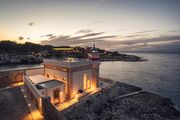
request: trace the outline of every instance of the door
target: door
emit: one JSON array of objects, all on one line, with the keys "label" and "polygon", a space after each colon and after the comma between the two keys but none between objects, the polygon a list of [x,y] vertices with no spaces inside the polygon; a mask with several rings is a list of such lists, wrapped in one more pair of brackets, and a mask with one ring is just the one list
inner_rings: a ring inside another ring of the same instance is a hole
[{"label": "door", "polygon": [[61,90],[57,89],[53,91],[54,99],[54,104],[56,104],[60,103],[60,97],[59,93],[60,95],[60,91]]}]

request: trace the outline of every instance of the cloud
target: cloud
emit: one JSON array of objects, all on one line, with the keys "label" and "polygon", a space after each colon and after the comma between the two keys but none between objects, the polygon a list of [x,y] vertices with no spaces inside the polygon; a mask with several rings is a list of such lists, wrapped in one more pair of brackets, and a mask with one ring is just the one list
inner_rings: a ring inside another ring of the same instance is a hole
[{"label": "cloud", "polygon": [[101,6],[105,1],[106,0],[95,0],[98,2],[96,2],[91,5],[85,6],[84,9],[86,12],[88,10],[89,11],[96,8],[97,7]]},{"label": "cloud", "polygon": [[50,37],[54,35],[52,34],[47,34],[45,35],[40,36],[42,37]]},{"label": "cloud", "polygon": [[86,34],[82,36],[79,36],[82,38],[87,37],[91,37],[103,34],[105,32],[100,32],[96,33],[92,33]]},{"label": "cloud", "polygon": [[57,37],[56,35],[52,34],[48,34],[40,36],[41,38],[46,37],[50,38],[48,39],[53,39]]},{"label": "cloud", "polygon": [[20,37],[22,36],[18,37],[18,41],[19,39],[20,41],[24,39],[24,37]]},{"label": "cloud", "polygon": [[32,26],[36,23],[33,22],[28,23],[29,26]]},{"label": "cloud", "polygon": [[[93,33],[89,33],[82,35],[78,36],[62,35],[50,40],[47,40],[41,41],[41,44],[48,44],[56,46],[62,46],[66,45],[75,46],[82,45],[87,46],[91,46],[94,41],[96,42],[96,44],[99,48],[115,50],[129,50],[143,49],[147,48],[149,49],[154,47],[151,47],[158,44],[161,45],[165,43],[169,44],[175,41],[180,41],[180,35],[159,35],[158,37],[144,38],[144,35],[145,34],[124,36],[125,37],[131,39],[117,40],[117,38],[123,38],[116,35],[104,35],[104,32],[95,32]],[[141,32],[145,33],[148,31]],[[139,36],[138,37],[138,38],[135,37]],[[82,31],[84,32],[83,29]],[[85,28],[84,30],[86,30]],[[134,37],[136,38],[133,38]],[[154,44],[151,44],[152,43]]]},{"label": "cloud", "polygon": [[74,34],[85,33],[91,33],[93,31],[89,29],[83,29],[78,31]]},{"label": "cloud", "polygon": [[180,32],[180,29],[176,29],[168,31],[169,32],[175,33]]},{"label": "cloud", "polygon": [[151,52],[158,52],[173,53],[180,53],[180,48],[179,50],[180,46],[180,41],[177,41],[173,42],[172,40],[172,42],[160,44],[156,44],[144,45],[134,46],[132,47],[128,46],[122,49],[117,49],[120,51],[136,51]]},{"label": "cloud", "polygon": [[141,31],[133,33],[134,34],[142,34],[146,33],[157,32],[159,30],[148,30],[144,31]]},{"label": "cloud", "polygon": [[133,35],[123,36],[120,38],[128,38],[139,37],[143,35],[135,34],[137,35]]},{"label": "cloud", "polygon": [[[102,36],[102,35],[105,32],[99,32],[95,33],[91,33],[79,36],[71,37],[73,36],[68,35],[64,36],[66,35],[61,35],[54,39],[50,40],[45,40],[41,41],[41,44],[48,44],[57,46],[70,45],[74,46],[80,44],[87,45],[95,41],[102,41],[107,39],[111,39],[117,37],[116,35],[108,35],[110,36],[106,35]],[[97,35],[101,35],[101,36],[99,36]]]},{"label": "cloud", "polygon": [[180,35],[176,35],[168,36],[164,35],[162,36],[150,38],[141,38],[137,39],[129,40],[120,41],[121,44],[127,44],[131,43],[132,44],[143,43],[156,42],[165,41],[169,41],[180,40]]},{"label": "cloud", "polygon": [[90,26],[98,24],[103,22],[103,20],[100,20],[87,24],[87,26]]},{"label": "cloud", "polygon": [[140,37],[144,37],[145,35],[149,35],[146,33],[150,33],[158,31],[159,30],[149,30],[145,31],[141,31],[132,33],[132,35],[124,36],[119,37],[122,38],[131,38]]}]

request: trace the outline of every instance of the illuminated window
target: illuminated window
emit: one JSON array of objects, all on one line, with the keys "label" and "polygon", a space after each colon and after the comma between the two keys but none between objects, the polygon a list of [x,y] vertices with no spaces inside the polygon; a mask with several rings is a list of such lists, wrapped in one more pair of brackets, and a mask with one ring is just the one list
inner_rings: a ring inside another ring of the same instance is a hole
[{"label": "illuminated window", "polygon": [[83,79],[83,89],[86,90],[87,88],[87,74],[84,74]]},{"label": "illuminated window", "polygon": [[67,72],[67,69],[65,68],[63,68],[62,71]]},{"label": "illuminated window", "polygon": [[91,85],[91,81],[89,80],[87,80],[87,89],[90,89]]},{"label": "illuminated window", "polygon": [[57,79],[57,77],[58,76],[54,75],[54,79]]},{"label": "illuminated window", "polygon": [[62,81],[67,81],[66,77],[63,77]]},{"label": "illuminated window", "polygon": [[64,88],[65,90],[65,94],[67,94],[68,89],[67,82],[67,78],[65,76],[62,80],[65,84]]}]

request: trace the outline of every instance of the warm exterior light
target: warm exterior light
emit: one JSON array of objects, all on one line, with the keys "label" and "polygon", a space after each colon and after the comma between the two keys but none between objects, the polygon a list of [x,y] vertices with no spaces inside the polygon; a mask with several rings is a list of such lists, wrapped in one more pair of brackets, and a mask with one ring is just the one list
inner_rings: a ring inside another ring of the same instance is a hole
[{"label": "warm exterior light", "polygon": [[28,96],[23,96],[26,98]]},{"label": "warm exterior light", "polygon": [[74,98],[74,99],[78,100],[79,99],[79,95],[77,93]]},{"label": "warm exterior light", "polygon": [[67,72],[67,69],[65,68],[61,69],[65,72]]},{"label": "warm exterior light", "polygon": [[68,58],[68,61],[71,62],[73,61],[73,58]]},{"label": "warm exterior light", "polygon": [[32,104],[28,104],[29,108],[31,105]]}]

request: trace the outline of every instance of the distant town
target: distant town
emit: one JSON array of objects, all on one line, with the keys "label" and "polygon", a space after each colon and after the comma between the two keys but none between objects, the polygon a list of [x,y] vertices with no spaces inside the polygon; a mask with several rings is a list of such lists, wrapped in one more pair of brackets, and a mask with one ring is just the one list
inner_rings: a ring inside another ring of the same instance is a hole
[{"label": "distant town", "polygon": [[23,43],[24,44],[14,42],[12,41],[7,40],[3,41],[0,41],[0,64],[6,65],[13,64],[38,64],[42,62],[44,58],[54,58],[59,59],[68,57],[84,59],[88,57],[88,53],[89,53],[92,51],[97,52],[99,55],[99,60],[102,61],[143,61],[144,59],[140,57],[134,55],[130,55],[122,54],[117,51],[109,51],[98,48],[97,48],[94,43],[93,45],[89,47],[89,46],[80,47],[80,46],[73,47],[69,46],[62,46],[56,47],[49,45],[42,45],[29,42]]}]

